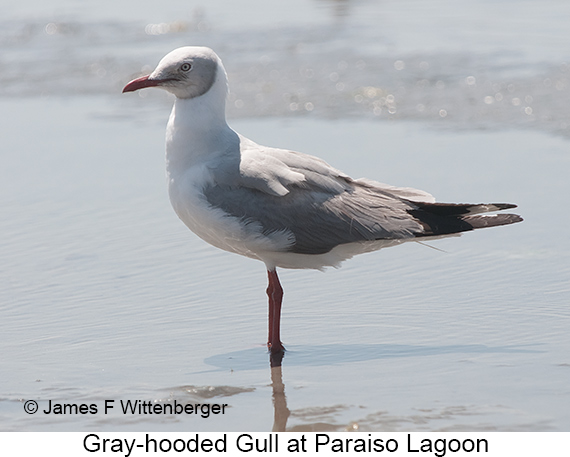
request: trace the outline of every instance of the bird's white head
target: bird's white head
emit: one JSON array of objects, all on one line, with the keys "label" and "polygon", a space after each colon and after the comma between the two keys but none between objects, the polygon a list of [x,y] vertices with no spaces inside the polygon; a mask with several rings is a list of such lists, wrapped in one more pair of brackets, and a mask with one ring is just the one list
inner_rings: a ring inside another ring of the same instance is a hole
[{"label": "bird's white head", "polygon": [[130,82],[123,88],[123,92],[130,92],[149,87],[158,87],[166,90],[181,99],[192,99],[205,94],[217,83],[224,86],[223,91],[227,90],[225,71],[221,61],[214,51],[206,47],[185,46],[174,50],[165,56],[159,63],[155,70],[149,75],[138,78]]}]

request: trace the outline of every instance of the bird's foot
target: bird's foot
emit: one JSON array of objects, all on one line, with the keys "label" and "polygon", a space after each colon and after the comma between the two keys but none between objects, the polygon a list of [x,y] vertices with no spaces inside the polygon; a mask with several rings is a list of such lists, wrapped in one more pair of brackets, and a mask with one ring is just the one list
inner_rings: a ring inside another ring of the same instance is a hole
[{"label": "bird's foot", "polygon": [[285,349],[280,341],[274,344],[270,343],[267,344],[270,354],[270,367],[280,367],[285,354]]}]

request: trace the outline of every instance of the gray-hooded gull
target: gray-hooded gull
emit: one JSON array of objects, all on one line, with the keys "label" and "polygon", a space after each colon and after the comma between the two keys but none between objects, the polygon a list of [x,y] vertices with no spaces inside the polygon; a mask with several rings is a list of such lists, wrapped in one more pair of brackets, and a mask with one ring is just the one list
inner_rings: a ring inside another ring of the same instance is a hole
[{"label": "gray-hooded gull", "polygon": [[225,109],[228,86],[226,72],[220,59],[211,49],[203,47],[181,47],[167,54],[152,73],[129,82],[122,91],[129,92],[151,87],[163,88],[176,96],[166,133],[166,157],[169,194],[172,205],[180,219],[198,236],[218,248],[263,261],[268,271],[269,322],[268,345],[272,354],[282,354],[284,349],[280,339],[280,317],[283,292],[276,271],[276,267],[321,269],[328,266],[336,266],[354,255],[411,240],[423,240],[481,228],[512,224],[523,220],[516,214],[480,215],[488,212],[517,207],[511,204],[455,204],[437,203],[430,194],[416,189],[395,187],[365,179],[355,180],[316,157],[292,151],[262,146],[236,133],[226,122]]}]

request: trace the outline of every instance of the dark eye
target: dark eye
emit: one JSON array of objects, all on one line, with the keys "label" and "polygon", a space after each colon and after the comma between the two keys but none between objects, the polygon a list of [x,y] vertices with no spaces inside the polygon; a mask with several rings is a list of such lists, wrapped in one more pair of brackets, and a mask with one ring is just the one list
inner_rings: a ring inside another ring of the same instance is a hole
[{"label": "dark eye", "polygon": [[192,67],[193,66],[189,63],[183,63],[180,68],[181,70],[185,72],[189,71]]}]

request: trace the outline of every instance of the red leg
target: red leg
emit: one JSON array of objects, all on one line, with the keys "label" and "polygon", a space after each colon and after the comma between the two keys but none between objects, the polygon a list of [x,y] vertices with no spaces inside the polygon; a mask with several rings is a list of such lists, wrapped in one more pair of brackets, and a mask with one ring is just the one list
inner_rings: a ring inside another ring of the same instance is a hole
[{"label": "red leg", "polygon": [[267,290],[269,301],[268,342],[268,346],[273,354],[285,350],[280,340],[280,320],[283,290],[279,281],[276,270],[268,271],[269,284]]},{"label": "red leg", "polygon": [[273,284],[271,278],[271,274],[268,270],[269,283],[266,291],[269,299],[268,304],[268,338],[267,345],[269,349],[271,347],[272,337],[274,308],[273,304],[274,302],[273,298],[274,290]]}]

